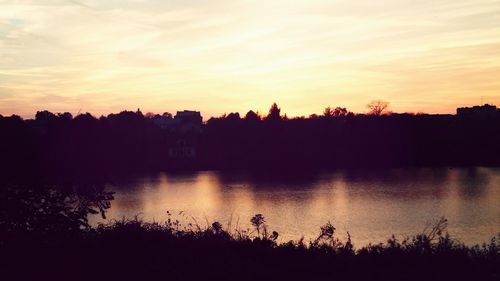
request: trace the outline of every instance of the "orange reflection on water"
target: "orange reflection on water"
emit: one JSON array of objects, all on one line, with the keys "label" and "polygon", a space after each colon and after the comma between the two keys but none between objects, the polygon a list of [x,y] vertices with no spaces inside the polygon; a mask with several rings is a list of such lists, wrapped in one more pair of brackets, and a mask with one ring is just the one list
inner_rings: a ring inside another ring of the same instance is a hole
[{"label": "orange reflection on water", "polygon": [[170,211],[185,224],[196,222],[202,227],[216,220],[233,230],[237,226],[245,229],[250,227],[249,220],[256,213],[263,214],[270,229],[279,231],[281,242],[305,236],[307,240],[316,236],[321,225],[330,220],[337,229],[337,236],[344,239],[348,230],[356,244],[363,244],[383,242],[394,233],[399,238],[421,232],[428,223],[445,216],[449,221],[449,230],[451,234],[467,243],[480,243],[487,240],[500,231],[500,169],[484,168],[465,169],[402,169],[379,171],[342,171],[316,174],[301,178],[272,178],[243,173],[202,172],[183,174],[160,174],[155,176],[127,179],[113,187],[117,192],[108,215],[112,218],[133,217],[137,215],[146,220],[164,221],[167,217],[166,210]]}]

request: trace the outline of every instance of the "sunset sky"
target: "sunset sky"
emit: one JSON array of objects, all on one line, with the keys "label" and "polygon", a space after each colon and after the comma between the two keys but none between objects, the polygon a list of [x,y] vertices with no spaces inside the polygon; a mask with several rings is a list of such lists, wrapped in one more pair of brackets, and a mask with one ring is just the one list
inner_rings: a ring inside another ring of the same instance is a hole
[{"label": "sunset sky", "polygon": [[97,116],[127,109],[157,112],[197,109],[206,117],[237,111],[243,114],[250,109],[265,112],[275,100],[289,116],[307,115],[320,112],[328,105],[346,107],[353,112],[365,112],[367,103],[375,99],[389,100],[391,110],[399,112],[453,113],[456,107],[478,104],[482,101],[500,106],[500,0],[337,0],[265,0],[162,0],[78,0],[0,1],[0,115],[18,114],[30,118],[38,110],[46,109],[56,112],[90,112]]}]

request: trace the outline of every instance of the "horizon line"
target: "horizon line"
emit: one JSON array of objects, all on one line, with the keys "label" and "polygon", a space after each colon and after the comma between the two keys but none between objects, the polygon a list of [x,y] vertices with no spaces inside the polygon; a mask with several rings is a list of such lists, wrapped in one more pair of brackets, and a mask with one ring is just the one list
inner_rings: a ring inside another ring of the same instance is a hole
[{"label": "horizon line", "polygon": [[[56,114],[70,113],[74,118],[80,115],[89,114],[96,118],[107,117],[114,114],[118,114],[124,112],[140,112],[144,115],[151,113],[155,115],[161,115],[168,112],[174,116],[174,112],[190,111],[199,112],[203,118],[203,115],[201,110],[184,109],[176,110],[172,112],[166,111],[159,113],[150,111],[144,112],[139,108],[135,110],[124,109],[119,111],[104,113],[106,114],[95,114],[89,111],[82,111],[81,109],[74,113],[70,111],[52,111],[47,109],[37,110],[36,113],[29,116],[14,113],[9,115],[4,115],[0,112],[0,116],[7,117],[17,116],[24,120],[34,120],[37,112],[47,111]],[[382,115],[399,115],[403,114],[416,115],[457,115],[456,110],[463,108],[468,108],[488,106],[493,106],[500,110],[495,104],[483,103],[483,104],[468,106],[461,106],[456,108],[454,113],[412,112],[404,111],[406,112],[399,112],[388,110]],[[230,114],[239,114],[243,120],[245,114],[252,111],[262,118],[267,116],[268,112],[263,113],[258,110],[250,109],[244,113],[237,111],[225,112],[219,115],[209,115],[206,120],[209,120],[213,118],[219,118],[227,116]],[[306,115],[300,115],[290,116],[285,113],[281,116],[288,119],[307,118],[313,117],[314,115],[318,117],[323,116],[323,112],[319,113],[313,113]],[[356,115],[370,115],[369,112],[357,112],[351,111],[347,108],[339,106],[334,107],[330,106],[326,106],[325,109],[329,107],[332,109],[339,108],[343,108],[347,110],[347,112]]]}]

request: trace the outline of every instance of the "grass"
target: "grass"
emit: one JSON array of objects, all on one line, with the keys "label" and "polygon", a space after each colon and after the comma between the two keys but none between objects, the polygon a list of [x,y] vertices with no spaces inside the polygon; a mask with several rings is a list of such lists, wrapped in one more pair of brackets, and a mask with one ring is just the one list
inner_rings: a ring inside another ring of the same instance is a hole
[{"label": "grass", "polygon": [[443,219],[421,233],[400,241],[393,236],[384,243],[368,245],[356,249],[349,238],[345,242],[335,238],[335,227],[330,223],[321,226],[317,238],[307,241],[301,240],[278,243],[279,234],[275,231],[269,231],[262,214],[251,218],[252,229],[230,229],[231,222],[225,229],[218,221],[201,227],[197,222],[183,224],[170,214],[165,223],[142,221],[138,219],[113,221],[93,228],[89,227],[75,232],[19,233],[0,243],[0,276],[9,277],[2,280],[32,280],[500,280],[500,235],[482,245],[468,246],[450,237],[446,232],[447,221]]}]

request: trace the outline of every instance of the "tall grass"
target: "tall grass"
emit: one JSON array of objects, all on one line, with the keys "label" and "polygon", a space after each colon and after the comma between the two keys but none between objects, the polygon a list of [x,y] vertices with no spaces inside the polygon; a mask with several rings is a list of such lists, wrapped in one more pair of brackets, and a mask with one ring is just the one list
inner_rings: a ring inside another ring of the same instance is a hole
[{"label": "tall grass", "polygon": [[307,241],[303,238],[296,241],[278,242],[279,232],[269,230],[263,215],[257,214],[250,221],[252,228],[241,229],[238,221],[233,229],[232,222],[228,222],[226,227],[218,221],[201,225],[193,218],[184,223],[169,213],[166,222],[146,222],[137,218],[116,220],[64,236],[55,234],[36,241],[32,236],[28,247],[21,239],[0,245],[1,257],[0,276],[14,276],[18,279],[69,280],[235,280],[500,280],[500,234],[482,245],[468,246],[454,239],[446,232],[447,222],[444,218],[418,234],[401,240],[391,237],[384,243],[366,245],[358,248],[352,244],[349,233],[345,242],[336,237],[336,228],[329,222],[319,228],[318,236]]}]

